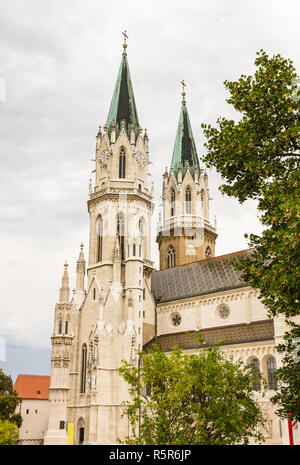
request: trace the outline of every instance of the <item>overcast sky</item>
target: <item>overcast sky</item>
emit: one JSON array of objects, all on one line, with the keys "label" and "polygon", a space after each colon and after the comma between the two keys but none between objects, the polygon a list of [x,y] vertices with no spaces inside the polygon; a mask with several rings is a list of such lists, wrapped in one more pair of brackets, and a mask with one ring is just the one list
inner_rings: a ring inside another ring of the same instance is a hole
[{"label": "overcast sky", "polygon": [[[155,212],[153,218],[153,258],[158,266],[155,237],[158,206],[160,202],[162,171],[170,164],[180,111],[181,93],[180,81],[185,78],[187,105],[199,157],[204,153],[201,122],[214,123],[219,116],[239,117],[226,102],[227,95],[223,83],[225,79],[236,80],[243,74],[253,74],[255,53],[262,48],[270,55],[279,53],[292,60],[299,74],[300,39],[299,34],[300,0],[172,0],[130,1],[74,0],[0,0],[0,87],[1,193],[0,210],[1,232],[1,304],[0,341],[18,348],[18,367],[14,356],[8,357],[0,365],[7,371],[48,373],[48,369],[33,354],[49,350],[54,311],[65,259],[70,264],[71,290],[75,283],[74,273],[80,242],[84,243],[87,258],[89,220],[86,205],[89,179],[93,168],[91,160],[94,156],[97,127],[105,123],[120,63],[122,50],[122,31],[128,30],[128,58],[140,123],[148,132],[152,164],[150,169],[155,188]],[[209,175],[211,221],[217,216],[218,232],[216,254],[220,255],[247,248],[244,233],[260,231],[255,202],[242,204],[219,193],[220,177],[211,171]],[[22,371],[21,349],[31,350],[32,359]]]}]

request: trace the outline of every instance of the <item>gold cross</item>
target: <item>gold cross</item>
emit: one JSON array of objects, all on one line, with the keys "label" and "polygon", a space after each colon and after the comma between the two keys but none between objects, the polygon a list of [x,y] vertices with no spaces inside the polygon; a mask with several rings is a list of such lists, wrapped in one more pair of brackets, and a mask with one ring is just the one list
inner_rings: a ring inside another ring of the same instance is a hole
[{"label": "gold cross", "polygon": [[124,37],[124,42],[126,45],[126,39],[130,38],[127,36],[127,31],[126,30],[123,32],[122,33]]}]

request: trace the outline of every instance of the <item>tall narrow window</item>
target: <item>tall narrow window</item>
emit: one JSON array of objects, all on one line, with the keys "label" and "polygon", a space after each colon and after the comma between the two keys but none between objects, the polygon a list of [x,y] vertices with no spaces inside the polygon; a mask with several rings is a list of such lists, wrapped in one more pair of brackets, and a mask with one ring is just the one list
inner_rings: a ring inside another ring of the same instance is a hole
[{"label": "tall narrow window", "polygon": [[171,245],[168,250],[168,267],[170,268],[175,266],[175,250]]},{"label": "tall narrow window", "polygon": [[204,214],[204,191],[202,188],[201,193],[201,209],[203,216]]},{"label": "tall narrow window", "polygon": [[87,348],[86,344],[83,344],[82,349],[82,354],[81,373],[81,382],[80,391],[81,393],[85,393],[86,387],[86,371],[87,353]]},{"label": "tall narrow window", "polygon": [[125,217],[123,213],[119,213],[117,223],[117,233],[119,237],[119,244],[120,248],[121,260],[124,260],[125,258]]},{"label": "tall narrow window", "polygon": [[124,149],[121,149],[119,157],[119,178],[125,178],[126,160],[126,154]]},{"label": "tall narrow window", "polygon": [[275,374],[276,374],[276,361],[274,357],[269,357],[267,361],[268,381],[268,385],[270,390],[276,390],[277,388],[277,382]]},{"label": "tall narrow window", "polygon": [[102,261],[103,245],[103,219],[101,215],[98,220],[98,258],[98,262]]},{"label": "tall narrow window", "polygon": [[175,192],[173,188],[171,191],[171,202],[170,217],[175,216]]},{"label": "tall narrow window", "polygon": [[[147,244],[146,245],[145,222],[144,216],[139,219],[139,233],[142,239],[144,253],[145,253]],[[139,246],[139,256],[141,257],[142,250],[142,246],[140,244]]]},{"label": "tall narrow window", "polygon": [[136,256],[136,245],[134,242],[133,247],[133,256]]},{"label": "tall narrow window", "polygon": [[257,358],[253,358],[251,362],[251,366],[253,374],[254,380],[255,378],[254,389],[258,391],[262,390],[261,389],[260,378],[260,366],[259,361]]},{"label": "tall narrow window", "polygon": [[65,333],[67,336],[68,332],[68,321],[66,321],[65,324]]},{"label": "tall narrow window", "polygon": [[185,213],[187,214],[191,214],[192,212],[191,195],[191,191],[189,187],[188,187],[185,192]]},{"label": "tall narrow window", "polygon": [[58,334],[62,334],[62,322],[60,319],[58,327]]}]

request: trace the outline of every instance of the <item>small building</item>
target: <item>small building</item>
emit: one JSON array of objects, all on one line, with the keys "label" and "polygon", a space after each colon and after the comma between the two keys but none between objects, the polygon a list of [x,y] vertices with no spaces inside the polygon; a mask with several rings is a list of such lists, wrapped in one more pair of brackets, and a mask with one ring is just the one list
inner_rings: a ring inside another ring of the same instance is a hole
[{"label": "small building", "polygon": [[50,376],[19,374],[14,384],[14,389],[22,400],[22,402],[18,408],[18,413],[21,413],[23,421],[19,431],[19,439],[18,444],[23,445],[38,445],[44,443],[44,437],[47,430],[50,406],[49,399],[49,394]]}]

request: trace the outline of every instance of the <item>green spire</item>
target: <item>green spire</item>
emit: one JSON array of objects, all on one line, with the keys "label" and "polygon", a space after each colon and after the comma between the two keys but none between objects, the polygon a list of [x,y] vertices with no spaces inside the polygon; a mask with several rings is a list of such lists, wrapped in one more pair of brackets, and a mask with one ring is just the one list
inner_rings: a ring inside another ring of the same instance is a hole
[{"label": "green spire", "polygon": [[186,104],[184,97],[185,94],[183,92],[183,98],[178,126],[174,148],[173,153],[171,164],[175,175],[177,178],[178,169],[180,165],[182,169],[182,175],[184,178],[186,171],[186,166],[188,162],[188,164],[192,175],[194,174],[194,170],[197,166],[200,174],[200,167],[190,122],[187,109]]},{"label": "green spire", "polygon": [[134,124],[136,133],[138,135],[139,124],[135,101],[126,53],[125,47],[124,50],[114,91],[106,124],[108,133],[114,123],[116,127],[116,138],[119,134],[121,129],[121,122],[125,120],[125,126],[128,136],[129,136],[131,125]]}]

